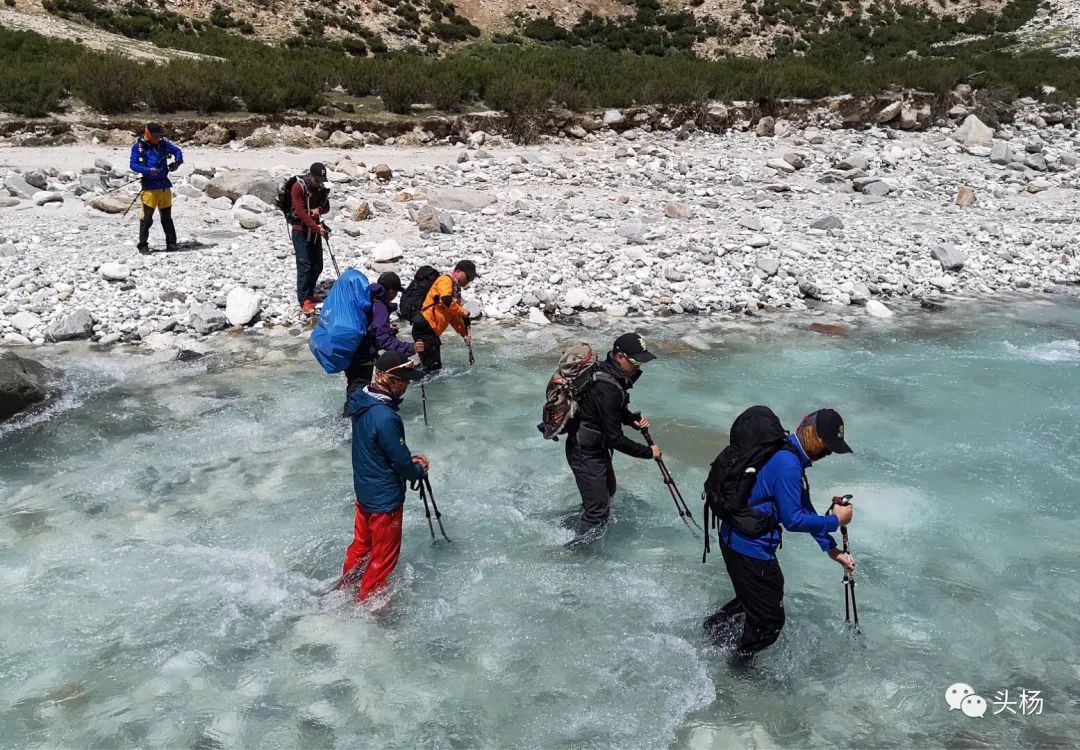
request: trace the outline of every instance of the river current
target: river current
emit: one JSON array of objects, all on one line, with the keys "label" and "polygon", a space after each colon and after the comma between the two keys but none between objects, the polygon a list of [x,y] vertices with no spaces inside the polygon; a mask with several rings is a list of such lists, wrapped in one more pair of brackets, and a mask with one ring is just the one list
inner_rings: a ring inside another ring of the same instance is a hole
[{"label": "river current", "polygon": [[[443,345],[449,372],[427,387],[430,427],[424,427],[416,388],[402,407],[410,447],[431,457],[433,486],[452,543],[433,543],[415,494],[406,503],[402,559],[386,606],[375,616],[338,591],[328,594],[352,531],[351,471],[341,378],[323,375],[305,349],[288,338],[230,342],[228,351],[188,363],[72,347],[44,352],[44,362],[64,369],[67,392],[47,409],[0,426],[0,747],[728,748],[733,747],[1075,747],[1080,726],[1080,625],[1080,304],[1063,302],[958,306],[943,314],[908,313],[894,322],[862,325],[845,337],[820,336],[799,325],[683,320],[617,321],[640,331],[659,356],[632,392],[696,516],[705,473],[739,410],[768,403],[792,430],[805,412],[828,405],[843,414],[855,455],[828,457],[808,472],[819,511],[833,494],[855,494],[851,547],[858,558],[859,637],[845,630],[840,570],[807,535],[788,533],[780,556],[787,583],[787,628],[750,674],[737,671],[704,637],[700,621],[732,593],[718,553],[701,564],[701,541],[682,524],[652,462],[615,457],[620,483],[608,536],[585,550],[567,550],[579,501],[559,444],[544,442],[536,429],[545,384],[561,343],[581,337],[605,348],[620,330],[477,326],[477,365],[469,370],[458,342]],[[948,708],[945,693],[952,683],[966,683],[988,703],[981,719]]]}]

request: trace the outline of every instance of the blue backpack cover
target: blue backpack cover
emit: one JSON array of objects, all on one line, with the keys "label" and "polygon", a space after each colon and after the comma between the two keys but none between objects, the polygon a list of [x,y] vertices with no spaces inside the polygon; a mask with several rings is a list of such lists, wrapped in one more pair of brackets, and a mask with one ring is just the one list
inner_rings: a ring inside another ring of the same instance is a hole
[{"label": "blue backpack cover", "polygon": [[351,268],[345,271],[332,287],[321,310],[317,324],[309,338],[309,349],[327,373],[341,372],[349,365],[368,329],[372,310],[368,279],[362,272]]}]

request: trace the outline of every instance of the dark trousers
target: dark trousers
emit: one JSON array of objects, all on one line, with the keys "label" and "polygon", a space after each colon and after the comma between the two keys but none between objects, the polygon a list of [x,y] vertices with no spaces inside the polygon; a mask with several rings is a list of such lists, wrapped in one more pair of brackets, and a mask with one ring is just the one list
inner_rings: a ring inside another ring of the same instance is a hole
[{"label": "dark trousers", "polygon": [[419,354],[423,369],[428,373],[433,373],[441,369],[442,365],[441,356],[441,338],[420,313],[413,321],[412,330],[412,336],[415,341],[420,341],[424,343],[425,351]]},{"label": "dark trousers", "polygon": [[740,615],[746,615],[741,635],[736,643],[736,654],[751,655],[772,645],[778,638],[785,624],[785,612],[783,606],[784,580],[779,563],[776,559],[764,560],[748,557],[731,549],[721,541],[720,546],[725,565],[735,592],[735,597],[705,621],[705,627],[720,639],[725,631],[733,632],[736,626],[735,619]]},{"label": "dark trousers", "polygon": [[347,381],[346,399],[344,415],[350,416],[348,400],[356,390],[361,389],[370,384],[373,376],[375,362],[374,358],[362,358],[355,356],[344,371]]},{"label": "dark trousers", "polygon": [[[143,203],[139,227],[139,236],[138,249],[148,249],[149,232],[153,224],[153,217],[155,209]],[[167,249],[171,249],[177,242],[176,230],[171,215],[171,208],[160,208],[161,223],[165,236]]]},{"label": "dark trousers", "polygon": [[296,259],[297,277],[297,298],[301,304],[307,299],[314,299],[316,286],[323,269],[323,249],[320,235],[305,229],[298,230],[293,229],[291,235]]},{"label": "dark trousers", "polygon": [[567,435],[565,449],[566,459],[573,473],[582,502],[582,507],[578,531],[579,536],[594,528],[603,526],[609,521],[611,500],[616,490],[617,484],[610,451],[595,447],[600,439],[599,433],[586,426],[582,426],[575,432]]}]

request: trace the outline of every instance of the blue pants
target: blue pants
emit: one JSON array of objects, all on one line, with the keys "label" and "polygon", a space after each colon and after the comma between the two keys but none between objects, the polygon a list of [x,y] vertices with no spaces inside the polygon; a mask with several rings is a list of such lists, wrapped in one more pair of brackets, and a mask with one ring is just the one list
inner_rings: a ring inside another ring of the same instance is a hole
[{"label": "blue pants", "polygon": [[314,298],[316,285],[323,269],[323,253],[321,237],[317,234],[306,229],[294,229],[291,234],[296,259],[297,275],[297,298],[301,304],[307,299]]}]

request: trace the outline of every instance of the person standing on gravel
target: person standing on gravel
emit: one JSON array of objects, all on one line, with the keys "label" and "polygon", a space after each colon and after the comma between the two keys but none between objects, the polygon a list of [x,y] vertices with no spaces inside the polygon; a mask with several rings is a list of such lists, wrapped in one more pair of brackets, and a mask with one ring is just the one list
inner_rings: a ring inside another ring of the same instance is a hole
[{"label": "person standing on gravel", "polygon": [[614,450],[639,459],[659,459],[662,455],[661,447],[635,442],[623,433],[624,425],[645,431],[650,423],[639,414],[629,411],[629,391],[641,375],[641,365],[656,359],[637,333],[626,333],[616,340],[606,360],[598,365],[591,384],[582,396],[579,415],[567,431],[565,454],[580,493],[582,506],[577,536],[569,545],[576,546],[589,542],[601,535],[609,520],[611,502],[616,490],[616,479],[612,460]]},{"label": "person standing on gravel", "polygon": [[330,211],[326,166],[317,162],[312,164],[306,173],[290,180],[288,191],[289,211],[285,214],[291,230],[291,238],[296,258],[297,278],[297,296],[303,312],[311,316],[315,311],[315,289],[323,268],[323,251],[322,238],[327,236],[328,230],[320,218]]},{"label": "person standing on gravel", "polygon": [[351,395],[349,404],[352,421],[352,461],[355,502],[354,538],[347,550],[338,588],[353,587],[359,578],[358,601],[362,601],[384,588],[399,559],[402,539],[402,520],[407,480],[421,480],[428,474],[429,462],[425,456],[412,454],[406,443],[403,423],[398,410],[410,382],[421,379],[422,375],[404,353],[390,350],[381,355],[375,365],[374,382]]},{"label": "person standing on gravel", "polygon": [[[154,209],[160,211],[162,227],[166,238],[166,251],[171,252],[177,250],[177,236],[171,213],[173,199],[172,186],[168,174],[180,167],[183,162],[183,154],[180,148],[164,138],[163,128],[159,123],[151,122],[145,126],[143,135],[131,147],[129,167],[141,176],[141,189],[140,198],[142,206],[137,249],[140,254],[149,254],[149,233],[153,223]],[[174,161],[169,163],[170,156]]]}]

